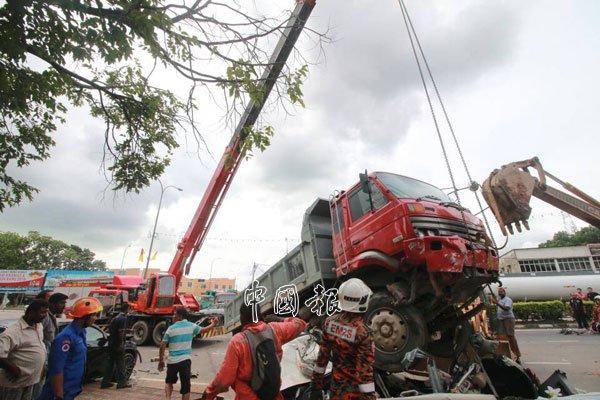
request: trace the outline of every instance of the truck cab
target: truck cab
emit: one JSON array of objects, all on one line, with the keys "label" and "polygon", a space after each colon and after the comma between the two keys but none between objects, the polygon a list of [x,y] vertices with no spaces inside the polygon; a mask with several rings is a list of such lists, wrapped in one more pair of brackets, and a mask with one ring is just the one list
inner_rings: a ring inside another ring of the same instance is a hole
[{"label": "truck cab", "polygon": [[378,266],[393,274],[417,264],[424,264],[429,272],[461,272],[465,266],[491,271],[498,271],[497,253],[490,246],[482,222],[466,209],[455,203],[442,191],[434,186],[413,178],[385,172],[376,172],[369,175],[361,174],[361,181],[332,200],[330,204],[333,230],[333,252],[336,262],[336,272],[339,277],[359,270],[365,266]]}]

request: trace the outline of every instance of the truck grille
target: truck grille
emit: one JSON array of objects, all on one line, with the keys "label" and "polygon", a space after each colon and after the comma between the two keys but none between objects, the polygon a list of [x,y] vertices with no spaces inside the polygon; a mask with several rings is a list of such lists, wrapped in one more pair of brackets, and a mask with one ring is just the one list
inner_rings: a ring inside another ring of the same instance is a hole
[{"label": "truck grille", "polygon": [[455,235],[471,241],[479,241],[483,233],[483,228],[477,225],[457,220],[443,218],[419,216],[410,218],[415,233],[420,236],[448,236]]}]

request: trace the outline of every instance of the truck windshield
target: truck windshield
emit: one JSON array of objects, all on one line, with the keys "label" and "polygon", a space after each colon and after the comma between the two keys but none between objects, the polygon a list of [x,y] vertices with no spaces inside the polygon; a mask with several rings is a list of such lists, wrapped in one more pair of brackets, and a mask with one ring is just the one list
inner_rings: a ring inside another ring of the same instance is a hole
[{"label": "truck windshield", "polygon": [[439,202],[452,202],[446,194],[436,187],[427,183],[411,178],[390,173],[381,172],[377,172],[376,175],[379,179],[393,194],[399,198],[421,199],[438,201]]}]

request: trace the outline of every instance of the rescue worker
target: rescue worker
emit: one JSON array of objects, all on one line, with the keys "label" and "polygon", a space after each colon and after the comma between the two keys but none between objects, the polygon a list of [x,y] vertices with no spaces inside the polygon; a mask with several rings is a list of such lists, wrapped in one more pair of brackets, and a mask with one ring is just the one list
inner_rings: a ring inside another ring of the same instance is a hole
[{"label": "rescue worker", "polygon": [[84,297],[77,300],[73,305],[70,315],[75,319],[56,336],[51,346],[50,351],[46,381],[38,400],[72,400],[81,393],[87,354],[86,335],[86,328],[93,325],[103,308],[101,304],[96,298]]},{"label": "rescue worker", "polygon": [[[302,319],[293,317],[287,318],[275,318],[282,322],[265,323],[260,315],[257,323],[253,321],[252,305],[241,304],[240,311],[240,322],[242,326],[242,331],[234,335],[228,345],[224,359],[216,376],[206,389],[202,398],[206,400],[214,400],[217,394],[225,392],[231,387],[236,393],[235,400],[255,400],[259,399],[251,387],[251,380],[253,376],[253,368],[252,351],[244,331],[249,331],[253,333],[264,332],[267,328],[272,330],[277,358],[280,362],[283,354],[282,345],[294,339],[307,328],[307,323]],[[283,400],[283,396],[279,392],[274,400]]]},{"label": "rescue worker", "polygon": [[598,333],[600,333],[600,295],[596,295],[594,299],[595,304],[594,305],[592,312],[592,321],[590,326],[590,330],[592,330]]},{"label": "rescue worker", "polygon": [[313,376],[313,390],[311,394],[311,400],[322,399],[323,379],[328,362],[332,362],[333,367],[331,376],[330,395],[330,400],[368,400],[376,398],[373,370],[374,356],[374,350],[371,332],[363,319],[363,315],[367,310],[372,291],[361,279],[351,278],[340,286],[338,292],[338,301],[342,312],[327,318],[323,326],[323,337]]}]

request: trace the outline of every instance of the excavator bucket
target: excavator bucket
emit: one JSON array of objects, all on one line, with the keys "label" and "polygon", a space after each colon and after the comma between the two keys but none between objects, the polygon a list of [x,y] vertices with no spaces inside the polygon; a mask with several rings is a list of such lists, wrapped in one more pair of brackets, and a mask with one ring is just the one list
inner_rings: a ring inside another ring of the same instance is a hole
[{"label": "excavator bucket", "polygon": [[484,182],[482,186],[483,195],[491,210],[494,214],[500,226],[502,233],[507,237],[507,229],[512,235],[514,231],[512,226],[513,222],[518,231],[522,232],[521,223],[529,231],[528,219],[532,210],[529,203],[536,185],[536,179],[527,172],[521,170],[523,163],[512,163],[495,170],[491,174]]},{"label": "excavator bucket", "polygon": [[[509,164],[493,171],[491,175],[484,182],[482,186],[483,195],[490,208],[498,221],[503,234],[507,236],[507,231],[513,234],[513,223],[518,232],[522,231],[521,224],[529,230],[528,219],[531,213],[530,200],[532,195],[600,229],[600,202],[591,196],[572,185],[561,180],[547,171],[544,170],[538,158],[534,158]],[[546,184],[546,177],[558,183],[569,192],[576,196],[564,192]],[[530,174],[528,168],[534,168],[537,172],[539,179]]]}]

